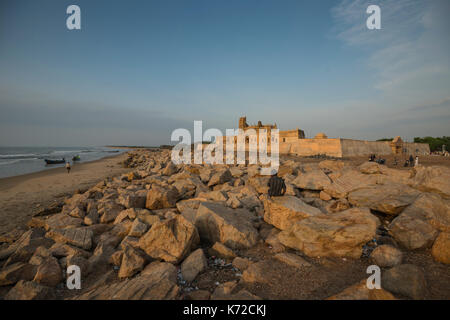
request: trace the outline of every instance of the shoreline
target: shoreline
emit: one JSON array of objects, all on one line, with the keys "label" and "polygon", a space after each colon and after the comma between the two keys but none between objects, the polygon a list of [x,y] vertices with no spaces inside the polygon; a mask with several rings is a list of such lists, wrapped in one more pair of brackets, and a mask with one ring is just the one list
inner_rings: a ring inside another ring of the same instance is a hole
[{"label": "shoreline", "polygon": [[[65,167],[53,167],[55,168],[45,169],[40,171],[12,176],[8,177],[0,178],[0,193],[6,189],[13,187],[19,183],[25,182],[30,179],[43,177],[51,174],[63,172],[66,173]],[[117,158],[128,153],[124,152],[122,153],[104,157],[100,159],[79,163],[72,165],[72,169],[75,168],[81,168],[81,169],[87,165],[102,162],[102,161]]]},{"label": "shoreline", "polygon": [[112,177],[129,171],[129,168],[125,168],[119,163],[128,157],[128,153],[125,152],[118,155],[114,155],[88,162],[78,164],[73,167],[69,175],[64,167],[60,167],[22,175],[0,179],[0,235],[7,233],[15,228],[25,226],[30,219],[37,208],[59,201],[79,189],[89,188],[105,178]]}]

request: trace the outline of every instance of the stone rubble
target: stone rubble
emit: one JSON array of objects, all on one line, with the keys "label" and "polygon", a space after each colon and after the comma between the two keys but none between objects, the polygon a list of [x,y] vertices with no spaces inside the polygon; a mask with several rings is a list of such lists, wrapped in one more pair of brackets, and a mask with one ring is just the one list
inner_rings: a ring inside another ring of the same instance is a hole
[{"label": "stone rubble", "polygon": [[[292,160],[282,160],[279,175],[284,177],[288,191],[283,197],[268,198],[268,176],[260,176],[258,166],[228,165],[175,165],[170,160],[170,150],[146,151],[131,151],[122,166],[131,169],[129,173],[104,180],[82,193],[75,194],[64,201],[38,210],[28,225],[28,229],[17,229],[0,238],[0,285],[4,299],[51,299],[57,297],[65,286],[67,265],[79,265],[89,286],[69,298],[74,299],[261,299],[245,285],[256,283],[266,284],[270,281],[266,274],[271,271],[274,261],[301,272],[312,269],[318,258],[367,259],[383,269],[383,290],[374,293],[367,290],[361,281],[328,299],[389,299],[402,298],[423,299],[427,293],[427,282],[422,270],[415,265],[403,264],[404,254],[411,250],[430,249],[433,259],[442,264],[450,264],[450,169],[443,167],[420,167],[405,171],[390,169],[376,163],[365,163],[357,168],[340,161],[324,160],[319,163],[305,164]],[[253,259],[244,253],[257,246],[264,246],[271,257]],[[228,278],[206,281],[217,271],[225,272]]]}]

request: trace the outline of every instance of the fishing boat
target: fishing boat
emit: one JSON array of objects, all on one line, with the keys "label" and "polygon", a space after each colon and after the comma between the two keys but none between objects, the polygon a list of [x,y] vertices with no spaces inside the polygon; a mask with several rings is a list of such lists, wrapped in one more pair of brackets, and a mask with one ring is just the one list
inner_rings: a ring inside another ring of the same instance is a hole
[{"label": "fishing boat", "polygon": [[80,161],[81,159],[79,155],[75,155],[72,159],[72,161]]},{"label": "fishing boat", "polygon": [[55,160],[49,159],[45,159],[45,161],[47,165],[54,164],[64,164],[66,162],[64,158],[62,159]]}]

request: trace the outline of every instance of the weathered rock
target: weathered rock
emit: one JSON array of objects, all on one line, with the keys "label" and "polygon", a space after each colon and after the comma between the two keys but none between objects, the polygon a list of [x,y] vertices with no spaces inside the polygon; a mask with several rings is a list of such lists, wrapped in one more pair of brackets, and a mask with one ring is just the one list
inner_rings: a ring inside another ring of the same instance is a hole
[{"label": "weathered rock", "polygon": [[155,280],[166,279],[172,282],[176,283],[177,279],[177,269],[173,264],[166,262],[160,262],[156,261],[147,265],[143,271],[141,273],[142,276],[147,276]]},{"label": "weathered rock", "polygon": [[321,191],[319,197],[320,195],[320,199],[324,201],[328,201],[332,200],[332,197],[327,193],[323,191]]},{"label": "weathered rock", "polygon": [[450,264],[450,233],[444,232],[442,232],[436,239],[432,248],[432,255],[435,260],[442,263],[446,264]]},{"label": "weathered rock", "polygon": [[258,235],[257,231],[252,225],[251,220],[254,216],[249,211],[242,209],[238,209],[234,210],[216,203],[201,203],[196,214],[195,225],[199,232],[200,237],[211,243],[220,242],[233,249],[242,248],[249,248],[256,244]]},{"label": "weathered rock", "polygon": [[281,243],[286,246],[301,251],[310,257],[325,256],[329,256],[359,258],[362,253],[362,246],[370,240],[374,238],[376,234],[376,230],[380,223],[378,218],[371,214],[369,210],[365,208],[353,208],[348,210],[330,215],[314,216],[298,221],[289,229],[281,232],[278,236]]},{"label": "weathered rock", "polygon": [[256,176],[248,179],[248,184],[253,187],[256,191],[257,193],[262,194],[267,194],[269,190],[268,182],[269,182],[270,177],[266,176]]},{"label": "weathered rock", "polygon": [[426,167],[420,166],[414,169],[415,176],[414,174],[413,180],[411,184],[413,187],[425,192],[434,192],[439,194],[446,199],[450,199],[450,169],[446,167],[440,166],[436,166]]},{"label": "weathered rock", "polygon": [[88,213],[84,218],[84,223],[87,225],[93,225],[98,223],[99,221],[99,215],[97,209],[93,209],[88,212]]},{"label": "weathered rock", "polygon": [[271,273],[273,269],[273,266],[270,260],[263,260],[258,262],[250,264],[247,269],[243,272],[242,277],[242,281],[249,283],[270,283],[270,279],[267,275]]},{"label": "weathered rock", "polygon": [[366,280],[362,280],[362,281],[358,283],[347,288],[341,292],[331,297],[327,298],[327,300],[396,300],[396,298],[389,292],[383,289],[372,289],[372,290],[367,287]]},{"label": "weathered rock", "polygon": [[324,186],[323,190],[334,198],[341,199],[347,197],[348,193],[359,189],[363,187],[367,187],[369,185],[375,185],[377,182],[377,177],[373,175],[362,174],[358,171],[354,170],[345,170],[342,174],[335,178],[331,184]]},{"label": "weathered rock", "polygon": [[145,263],[145,259],[138,253],[136,249],[135,249],[130,246],[126,246],[123,252],[122,261],[119,272],[119,278],[126,278],[134,276],[135,274],[143,269]]},{"label": "weathered rock", "polygon": [[4,298],[6,300],[41,300],[50,299],[53,297],[53,293],[50,288],[39,284],[35,282],[29,281],[20,280],[6,295]]},{"label": "weathered rock", "polygon": [[229,248],[221,243],[217,242],[212,246],[212,247],[208,249],[208,253],[212,256],[230,260],[236,257],[236,254]]},{"label": "weathered rock", "polygon": [[303,189],[312,190],[322,190],[327,187],[331,185],[331,180],[327,176],[322,170],[314,170],[307,172],[299,174],[299,175],[296,179],[292,181],[292,184],[299,188]]},{"label": "weathered rock", "polygon": [[155,223],[147,233],[139,239],[139,247],[145,251],[150,257],[161,259],[168,262],[178,263],[182,260],[196,247],[199,242],[199,236],[196,227],[188,221],[183,216],[179,215],[174,218],[161,222]]},{"label": "weathered rock", "polygon": [[147,191],[145,190],[139,190],[141,191],[133,192],[129,192],[120,194],[117,201],[126,208],[145,208],[147,195]]},{"label": "weathered rock", "polygon": [[392,184],[386,185],[377,185],[365,187],[349,193],[348,200],[353,206],[361,207],[365,207],[391,215],[398,215],[418,197],[420,193],[414,189],[411,188],[404,185]]},{"label": "weathered rock", "polygon": [[139,220],[141,219],[135,219],[131,227],[131,229],[128,235],[134,237],[138,237],[138,238],[142,236],[147,232],[148,228],[147,224],[144,223]]},{"label": "weathered rock", "polygon": [[381,174],[383,171],[382,166],[379,164],[375,162],[366,162],[359,166],[359,171],[360,169],[361,173],[368,174]]},{"label": "weathered rock", "polygon": [[331,160],[324,160],[319,163],[319,168],[325,170],[333,172],[336,172],[341,170],[344,168],[345,164],[343,161]]},{"label": "weathered rock", "polygon": [[53,257],[48,257],[38,268],[35,276],[33,280],[34,281],[45,286],[54,287],[59,284],[63,280],[62,271],[59,264],[57,259]]},{"label": "weathered rock", "polygon": [[57,214],[49,217],[46,221],[45,228],[46,230],[57,229],[72,228],[81,226],[83,222],[83,220],[79,218],[76,218],[69,216],[66,214],[60,213],[62,214]]},{"label": "weathered rock", "polygon": [[169,176],[170,176],[178,172],[178,167],[171,161],[169,161],[165,168],[162,171],[162,175]]},{"label": "weathered rock", "polygon": [[234,267],[240,270],[241,271],[245,271],[249,266],[252,262],[248,259],[246,258],[236,257],[232,262],[233,267]]},{"label": "weathered rock", "polygon": [[392,267],[401,264],[403,256],[402,252],[396,248],[389,245],[380,245],[373,250],[370,257],[374,264],[380,267]]},{"label": "weathered rock", "polygon": [[151,189],[148,192],[146,202],[146,208],[152,210],[162,209],[167,208],[172,208],[176,206],[176,203],[179,198],[178,192],[175,188],[171,188],[165,189],[159,186],[153,185]]},{"label": "weathered rock", "polygon": [[426,282],[424,274],[422,270],[418,267],[414,265],[408,264],[404,264],[396,266],[382,273],[382,277],[381,282],[382,287],[390,292],[399,294],[418,300],[423,299],[426,293]]},{"label": "weathered rock", "polygon": [[179,292],[179,288],[176,283],[165,278],[163,279],[155,279],[154,277],[142,275],[134,278],[111,284],[104,285],[89,291],[75,298],[78,300],[172,300],[176,298]]},{"label": "weathered rock", "polygon": [[74,228],[70,229],[58,229],[49,231],[46,235],[46,237],[50,238],[57,242],[62,243],[67,243],[78,247],[86,250],[90,250],[92,246],[92,242],[93,232],[86,228]]},{"label": "weathered rock", "polygon": [[181,265],[181,272],[183,277],[186,281],[191,282],[197,277],[197,275],[207,268],[207,261],[204,254],[202,249],[198,249],[193,252],[185,259]]},{"label": "weathered rock", "polygon": [[443,200],[439,195],[428,193],[421,195],[408,207],[403,211],[403,213],[393,220],[389,226],[390,232],[397,242],[409,250],[427,248],[431,247],[439,232],[439,231],[450,232],[450,213],[448,200]]},{"label": "weathered rock", "polygon": [[123,206],[112,201],[110,201],[100,205],[99,206],[98,213],[101,215],[100,222],[105,224],[108,223],[113,222],[119,214],[119,213],[123,211],[124,207]]},{"label": "weathered rock", "polygon": [[0,272],[0,286],[10,285],[14,284],[20,280],[32,280],[36,272],[37,267],[33,265],[26,263],[17,262],[4,268]]},{"label": "weathered rock", "polygon": [[297,255],[289,253],[279,253],[274,256],[274,258],[286,264],[296,268],[309,267],[312,265],[304,259],[300,257]]},{"label": "weathered rock", "polygon": [[308,205],[298,198],[293,196],[285,196],[281,197],[273,197],[264,201],[264,208],[265,212],[264,216],[264,220],[268,223],[282,230],[285,230],[291,227],[295,222],[308,217],[320,215],[322,214],[320,210],[314,207]]},{"label": "weathered rock", "polygon": [[223,170],[216,173],[212,175],[213,176],[209,179],[208,186],[208,187],[212,187],[213,186],[222,184],[232,180],[232,176],[230,171],[227,169],[228,170]]}]

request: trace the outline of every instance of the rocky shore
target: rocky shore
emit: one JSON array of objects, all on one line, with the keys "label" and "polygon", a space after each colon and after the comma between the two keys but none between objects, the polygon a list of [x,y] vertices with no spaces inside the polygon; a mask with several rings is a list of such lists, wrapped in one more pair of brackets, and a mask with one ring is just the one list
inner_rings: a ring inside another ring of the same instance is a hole
[{"label": "rocky shore", "polygon": [[[450,299],[450,168],[435,166],[397,170],[371,162],[356,166],[341,160],[329,160],[313,163],[282,159],[279,174],[286,181],[287,191],[283,197],[267,197],[269,177],[260,175],[258,166],[200,165],[174,165],[170,160],[170,150],[148,151],[130,151],[123,165],[129,169],[128,173],[106,179],[88,190],[74,194],[62,202],[43,208],[28,222],[26,231],[21,228],[13,230],[0,238],[0,298],[9,299],[296,299]],[[369,290],[366,285],[366,268],[375,264],[382,269],[381,289]],[[70,291],[66,285],[66,269],[72,265],[80,266],[82,289]]]}]

